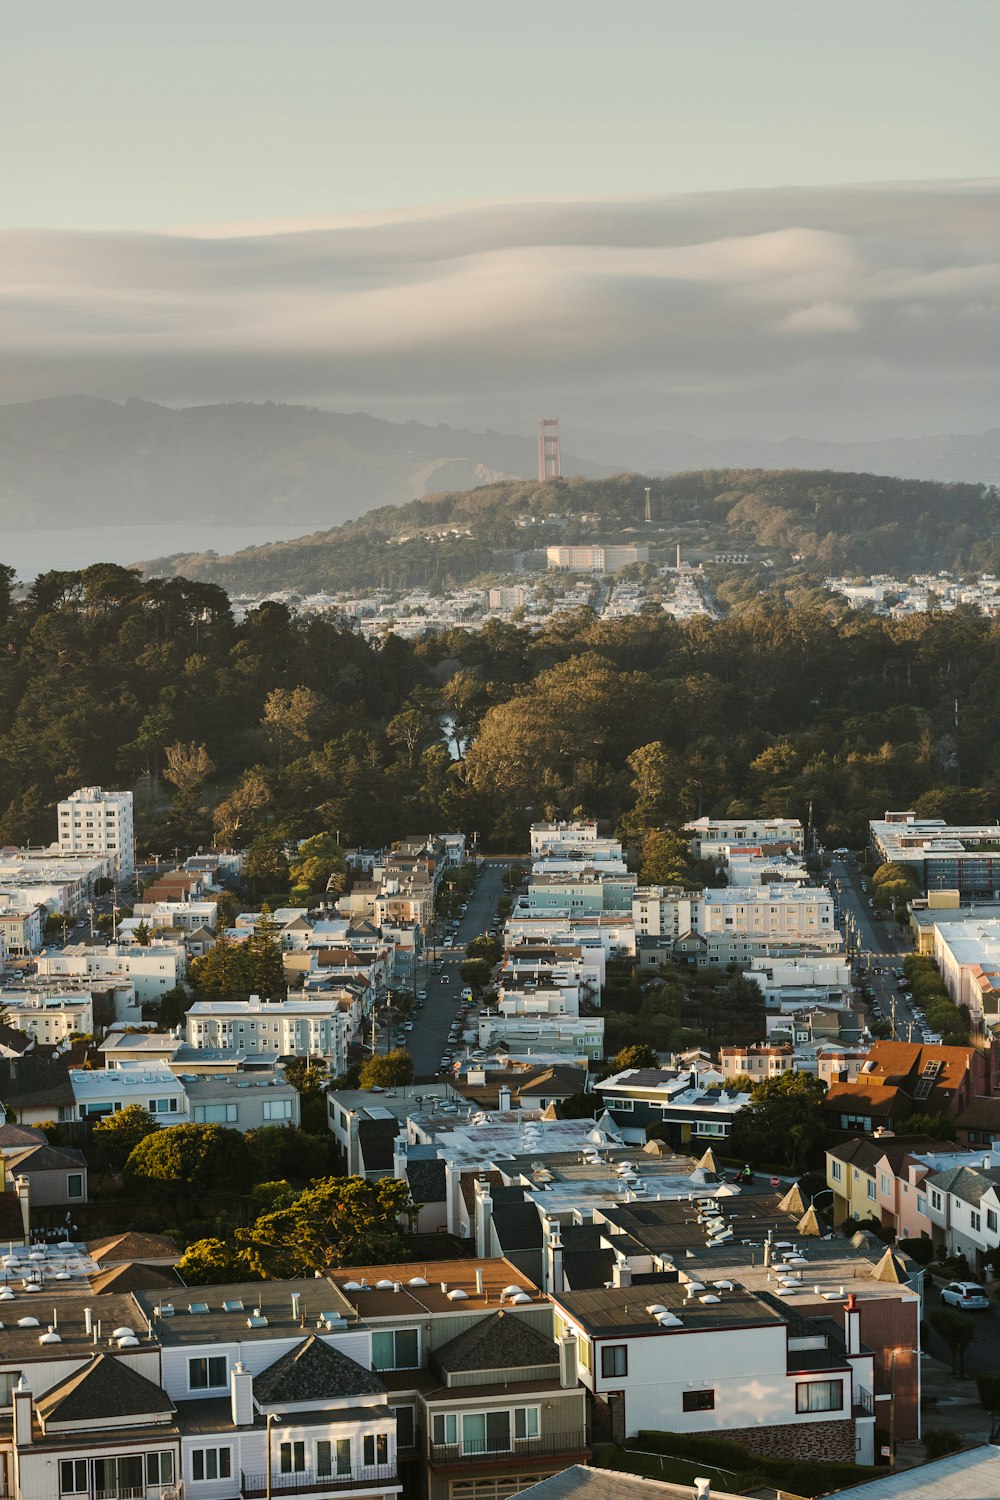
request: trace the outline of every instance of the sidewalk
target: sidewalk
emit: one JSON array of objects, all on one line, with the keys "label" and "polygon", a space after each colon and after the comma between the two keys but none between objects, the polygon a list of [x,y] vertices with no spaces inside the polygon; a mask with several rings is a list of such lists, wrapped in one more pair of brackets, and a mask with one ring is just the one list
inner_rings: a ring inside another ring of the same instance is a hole
[{"label": "sidewalk", "polygon": [[[960,1379],[952,1374],[950,1365],[924,1354],[921,1360],[922,1392],[923,1396],[922,1429],[925,1433],[930,1428],[947,1429],[955,1432],[966,1446],[989,1442],[992,1416],[980,1408],[975,1378]],[[913,1467],[926,1461],[923,1443],[917,1440],[898,1443],[896,1462],[897,1469]],[[933,1409],[928,1409],[928,1400],[937,1402]]]}]

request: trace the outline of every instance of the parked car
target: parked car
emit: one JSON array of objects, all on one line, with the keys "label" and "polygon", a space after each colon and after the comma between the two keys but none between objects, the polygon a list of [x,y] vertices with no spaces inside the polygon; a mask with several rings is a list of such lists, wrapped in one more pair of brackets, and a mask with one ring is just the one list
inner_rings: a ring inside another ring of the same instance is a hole
[{"label": "parked car", "polygon": [[427,998],[427,992],[424,990],[418,990],[416,997],[418,1001],[425,1001]]},{"label": "parked car", "polygon": [[984,1310],[990,1307],[988,1292],[978,1284],[969,1282],[955,1281],[943,1288],[940,1295],[942,1303],[967,1310]]},{"label": "parked car", "polygon": [[407,1021],[403,1023],[403,1031],[406,1032],[412,1031],[414,1023],[411,1021]]}]

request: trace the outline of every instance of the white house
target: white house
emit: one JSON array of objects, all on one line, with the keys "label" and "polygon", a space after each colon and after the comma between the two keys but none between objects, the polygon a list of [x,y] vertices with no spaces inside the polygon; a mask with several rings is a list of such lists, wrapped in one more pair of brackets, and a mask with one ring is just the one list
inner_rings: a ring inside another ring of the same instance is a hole
[{"label": "white house", "polygon": [[94,1026],[92,997],[87,991],[55,993],[20,991],[5,991],[3,997],[3,1004],[9,1015],[9,1024],[33,1037],[37,1043],[53,1045],[60,1043],[72,1035],[92,1035]]},{"label": "white house", "polygon": [[314,998],[269,1002],[252,995],[248,1001],[200,1001],[191,1006],[185,1018],[187,1042],[199,1049],[235,1049],[248,1054],[259,1053],[323,1058],[330,1066],[333,1073],[339,1073],[345,1070],[349,1020],[345,1014],[338,994],[325,995],[321,992]]},{"label": "white house", "polygon": [[78,1119],[101,1117],[119,1111],[132,1104],[137,1104],[156,1117],[160,1124],[175,1124],[189,1121],[187,1097],[183,1083],[164,1063],[146,1063],[142,1064],[125,1064],[115,1069],[95,1070],[70,1069],[69,1073]]}]

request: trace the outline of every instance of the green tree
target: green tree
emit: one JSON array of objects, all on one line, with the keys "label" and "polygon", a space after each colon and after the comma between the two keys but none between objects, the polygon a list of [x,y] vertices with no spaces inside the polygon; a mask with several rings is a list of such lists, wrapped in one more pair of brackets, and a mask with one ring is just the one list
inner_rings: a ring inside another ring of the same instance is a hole
[{"label": "green tree", "polygon": [[687,842],[681,835],[667,831],[654,829],[647,833],[643,841],[639,878],[642,885],[684,886],[693,884],[690,870],[691,853]]},{"label": "green tree", "polygon": [[405,1250],[398,1220],[415,1209],[405,1181],[387,1177],[372,1183],[360,1177],[333,1177],[317,1180],[287,1207],[262,1215],[251,1228],[237,1230],[236,1236],[254,1273],[267,1277],[286,1278],[320,1273],[337,1266],[386,1262],[401,1259]]},{"label": "green tree", "polygon": [[932,1311],[929,1320],[933,1329],[947,1345],[951,1354],[953,1374],[963,1378],[965,1373],[965,1352],[976,1336],[976,1322],[961,1310],[947,1306],[941,1306]]},{"label": "green tree", "polygon": [[480,993],[489,983],[492,972],[492,965],[484,958],[468,958],[461,962],[459,969],[460,977],[464,983]]},{"label": "green tree", "polygon": [[282,1179],[303,1182],[323,1174],[329,1167],[328,1151],[329,1140],[294,1127],[284,1126],[264,1126],[245,1133],[250,1177],[254,1182]]},{"label": "green tree", "polygon": [[230,1241],[210,1237],[194,1241],[187,1247],[177,1264],[177,1269],[187,1286],[227,1284],[247,1279],[257,1279],[257,1274],[248,1264],[245,1256],[235,1248]]},{"label": "green tree", "polygon": [[469,959],[479,959],[484,961],[491,967],[498,963],[503,956],[504,949],[501,942],[488,934],[480,934],[469,943],[466,948],[466,953]]},{"label": "green tree", "polygon": [[133,940],[137,946],[146,947],[150,946],[151,940],[151,932],[148,924],[145,920],[141,920],[133,930]]},{"label": "green tree", "polygon": [[93,1139],[107,1154],[108,1159],[120,1167],[124,1165],[141,1142],[158,1131],[160,1127],[150,1112],[139,1104],[130,1104],[121,1110],[101,1118],[93,1126]]},{"label": "green tree", "polygon": [[750,1105],[738,1113],[733,1122],[731,1137],[733,1154],[746,1157],[752,1163],[767,1163],[779,1156],[792,1172],[806,1167],[825,1131],[821,1106],[826,1093],[826,1085],[811,1074],[800,1072],[790,1072],[755,1083]]},{"label": "green tree", "polygon": [[976,1377],[980,1403],[983,1409],[992,1415],[990,1442],[995,1442],[1000,1433],[1000,1371],[980,1372]]},{"label": "green tree", "polygon": [[255,923],[254,930],[243,946],[244,981],[248,988],[248,994],[256,994],[266,1000],[284,1000],[288,994],[281,950],[277,938],[278,929],[268,906],[264,905]]},{"label": "green tree", "polygon": [[286,889],[289,881],[289,868],[282,840],[276,836],[260,834],[251,841],[244,858],[242,872],[243,878],[256,895],[262,888],[273,891]]},{"label": "green tree", "polygon": [[384,1055],[375,1054],[363,1064],[360,1076],[360,1085],[361,1089],[384,1088],[392,1088],[409,1084],[413,1078],[413,1066],[412,1057],[405,1048],[397,1048]]},{"label": "green tree", "polygon": [[633,1043],[620,1049],[610,1061],[609,1066],[611,1073],[617,1073],[628,1069],[659,1068],[659,1059],[656,1049],[648,1043]]},{"label": "green tree", "polygon": [[199,999],[246,999],[251,991],[247,981],[246,963],[243,945],[223,935],[202,955],[192,960],[189,969],[190,981]]},{"label": "green tree", "polygon": [[295,889],[313,892],[325,892],[332,876],[337,875],[346,878],[347,864],[342,849],[332,834],[320,833],[302,841],[290,866],[290,876]]},{"label": "green tree", "polygon": [[303,1130],[315,1136],[323,1136],[328,1130],[326,1091],[330,1081],[328,1065],[319,1058],[300,1058],[291,1059],[284,1066],[285,1079],[298,1090],[300,1097],[300,1116]]},{"label": "green tree", "polygon": [[140,1141],[133,1149],[126,1163],[126,1174],[149,1185],[158,1184],[168,1191],[176,1193],[234,1186],[246,1182],[248,1175],[248,1154],[245,1139],[240,1132],[212,1124],[186,1123],[158,1130]]}]

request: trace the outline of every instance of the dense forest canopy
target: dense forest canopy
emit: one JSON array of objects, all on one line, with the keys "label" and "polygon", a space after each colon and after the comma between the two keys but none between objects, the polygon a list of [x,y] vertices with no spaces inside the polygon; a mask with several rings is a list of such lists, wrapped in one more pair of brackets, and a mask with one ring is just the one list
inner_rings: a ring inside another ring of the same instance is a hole
[{"label": "dense forest canopy", "polygon": [[704,812],[814,813],[817,826],[834,843],[862,837],[867,818],[895,805],[964,818],[1000,811],[1000,624],[963,609],[893,621],[778,589],[735,605],[723,620],[679,622],[661,613],[601,622],[586,610],[557,616],[539,633],[507,623],[371,645],[332,618],[297,617],[281,604],[267,603],[236,624],[221,588],[181,579],[146,581],[130,570],[101,564],[81,572],[45,574],[21,600],[12,595],[8,570],[0,570],[0,842],[49,841],[55,834],[54,802],[79,784],[135,787],[140,846],[160,850],[334,833],[342,844],[378,845],[408,832],[444,828],[478,831],[485,846],[522,848],[530,819],[584,810],[633,835]]},{"label": "dense forest canopy", "polygon": [[[686,547],[768,551],[781,573],[820,577],[827,571],[996,570],[1000,565],[1000,496],[994,487],[968,483],[942,483],[823,471],[731,470],[700,471],[656,479],[628,473],[602,479],[569,478],[541,483],[516,480],[422,498],[400,507],[385,506],[341,527],[301,539],[252,548],[228,558],[191,554],[155,561],[150,572],[177,573],[237,589],[350,590],[380,586],[445,588],[493,571],[510,570],[515,553],[547,543],[613,535],[643,522],[646,484],[651,488],[654,521],[665,542],[681,541]],[[567,522],[557,530],[529,523],[555,515]]]}]

